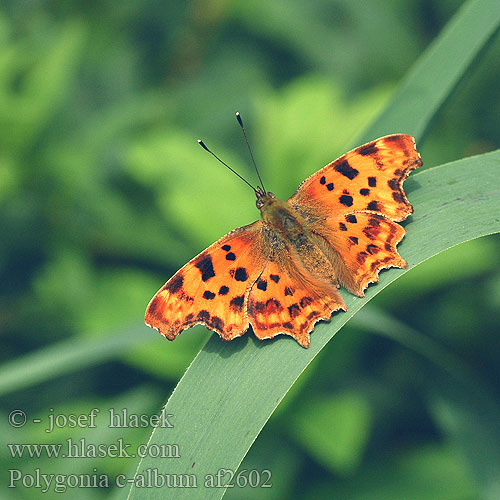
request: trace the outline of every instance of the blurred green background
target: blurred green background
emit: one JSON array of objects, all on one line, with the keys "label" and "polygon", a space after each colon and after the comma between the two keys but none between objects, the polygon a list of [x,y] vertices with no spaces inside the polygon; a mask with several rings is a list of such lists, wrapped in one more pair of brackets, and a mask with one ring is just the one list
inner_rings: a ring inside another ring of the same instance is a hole
[{"label": "blurred green background", "polygon": [[[285,200],[304,178],[347,150],[386,103],[409,68],[463,3],[459,1],[373,0],[255,1],[223,0],[175,2],[154,0],[65,2],[5,0],[0,7],[0,313],[2,362],[0,428],[7,443],[64,443],[68,439],[114,444],[120,438],[134,446],[147,442],[151,428],[108,429],[105,425],[109,408],[150,415],[159,412],[181,375],[210,334],[199,326],[170,343],[142,324],[145,307],[158,288],[184,263],[224,233],[257,219],[253,192],[195,144],[199,136],[227,162],[253,182],[254,174],[234,112],[241,111],[266,186]],[[500,245],[496,235],[460,245],[414,269],[383,292],[322,351],[282,402],[240,467],[272,470],[272,489],[233,488],[224,498],[474,499],[500,497],[495,446],[500,443],[500,420],[496,420],[500,397]],[[500,147],[499,40],[496,36],[468,78],[458,88],[419,146],[425,168]],[[34,473],[133,475],[138,459],[105,457],[72,459],[14,457],[4,444],[1,452],[2,474],[8,484],[8,468]],[[6,417],[16,407],[46,423],[48,414],[83,414],[99,407],[102,417],[97,429],[57,429],[47,434],[45,424],[12,428]],[[126,498],[127,488],[67,490],[79,499]],[[22,486],[19,481],[14,489],[2,488],[2,499],[40,498],[40,488]],[[385,328],[372,329],[381,310],[389,320]],[[403,331],[412,339],[413,348],[400,336]]]}]

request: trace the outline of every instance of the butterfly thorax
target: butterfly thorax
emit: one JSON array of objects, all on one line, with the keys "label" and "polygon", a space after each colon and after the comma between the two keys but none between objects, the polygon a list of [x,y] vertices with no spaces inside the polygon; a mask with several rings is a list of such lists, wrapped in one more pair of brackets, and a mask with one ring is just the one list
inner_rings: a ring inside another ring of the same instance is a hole
[{"label": "butterfly thorax", "polygon": [[287,247],[288,253],[301,262],[304,268],[313,275],[331,283],[336,281],[335,274],[331,258],[323,253],[320,237],[311,232],[306,221],[289,203],[278,199],[271,192],[257,199],[263,202],[260,209],[262,218],[268,229],[277,239],[280,245]]}]

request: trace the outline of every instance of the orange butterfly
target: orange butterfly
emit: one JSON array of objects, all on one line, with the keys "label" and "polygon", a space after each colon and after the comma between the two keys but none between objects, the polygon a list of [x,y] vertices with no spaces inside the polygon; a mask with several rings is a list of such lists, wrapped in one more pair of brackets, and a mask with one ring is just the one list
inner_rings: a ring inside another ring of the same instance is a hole
[{"label": "orange butterfly", "polygon": [[282,201],[260,187],[254,189],[262,219],[232,231],[194,258],[175,274],[156,294],[146,309],[145,322],[171,340],[189,327],[202,323],[228,341],[244,334],[251,324],[258,339],[268,339],[280,334],[291,335],[304,349],[310,346],[310,333],[318,320],[330,320],[332,312],[347,308],[338,290],[341,285],[360,298],[370,282],[377,282],[380,269],[392,267],[407,268],[407,264],[395,248],[406,232],[396,221],[402,221],[414,211],[401,186],[409,172],[423,165],[412,136],[400,134],[383,137],[352,150],[326,166],[305,180],[287,201]]}]

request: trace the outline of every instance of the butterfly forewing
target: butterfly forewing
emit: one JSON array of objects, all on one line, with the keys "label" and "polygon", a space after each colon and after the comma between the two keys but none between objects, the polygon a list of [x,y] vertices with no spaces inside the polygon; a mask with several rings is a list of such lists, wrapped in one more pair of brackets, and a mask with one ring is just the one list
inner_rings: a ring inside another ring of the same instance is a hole
[{"label": "butterfly forewing", "polygon": [[226,340],[242,335],[249,327],[247,311],[248,294],[251,287],[261,273],[268,258],[261,241],[263,223],[259,220],[254,223],[235,230],[222,238],[193,259],[175,274],[155,295],[148,306],[145,319],[146,324],[158,330],[171,341],[183,330],[197,324],[203,324],[215,331]]},{"label": "butterfly forewing", "polygon": [[413,137],[401,134],[383,137],[352,150],[331,163],[304,181],[293,196],[287,201],[299,211],[305,207],[310,207],[308,213],[313,212],[320,216],[348,214],[358,211],[367,211],[382,214],[396,221],[402,220],[412,213],[412,207],[405,195],[402,185],[409,172],[422,164],[420,156],[416,150]]}]

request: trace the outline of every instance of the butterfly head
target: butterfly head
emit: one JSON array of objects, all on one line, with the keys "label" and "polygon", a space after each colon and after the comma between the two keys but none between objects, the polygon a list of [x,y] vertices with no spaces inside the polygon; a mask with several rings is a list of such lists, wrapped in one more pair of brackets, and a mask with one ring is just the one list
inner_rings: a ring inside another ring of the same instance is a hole
[{"label": "butterfly head", "polygon": [[263,208],[270,203],[276,198],[275,194],[271,192],[265,192],[259,185],[255,191],[255,193],[257,198],[256,202],[256,206],[261,212]]}]

